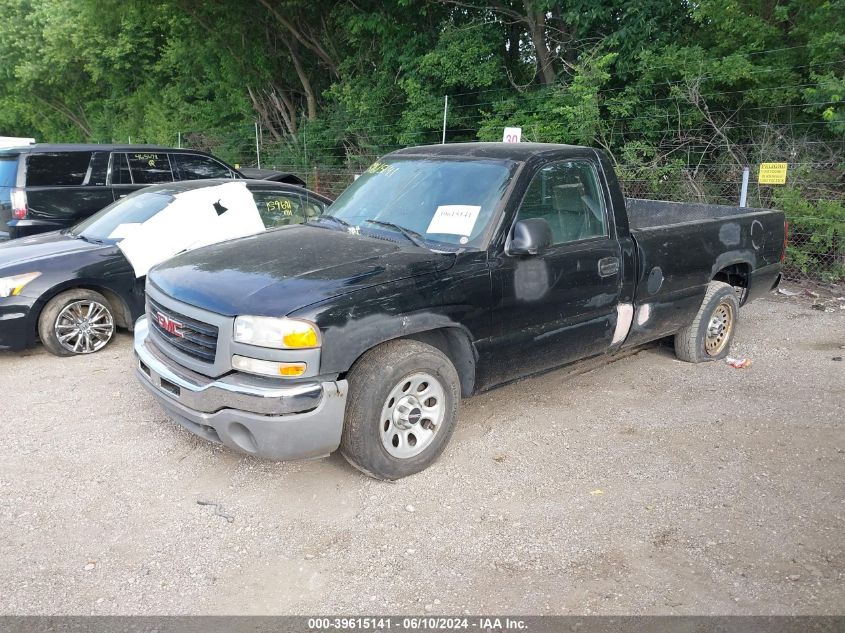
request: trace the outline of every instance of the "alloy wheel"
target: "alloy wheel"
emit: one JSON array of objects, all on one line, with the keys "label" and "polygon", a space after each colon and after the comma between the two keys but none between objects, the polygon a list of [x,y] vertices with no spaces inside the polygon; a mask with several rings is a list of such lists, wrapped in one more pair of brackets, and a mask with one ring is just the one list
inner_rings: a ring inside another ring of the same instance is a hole
[{"label": "alloy wheel", "polygon": [[56,337],[63,348],[75,354],[84,354],[96,352],[103,348],[113,337],[115,329],[114,321],[110,310],[100,302],[89,300],[83,300],[70,303],[62,309],[57,318],[54,329]]}]

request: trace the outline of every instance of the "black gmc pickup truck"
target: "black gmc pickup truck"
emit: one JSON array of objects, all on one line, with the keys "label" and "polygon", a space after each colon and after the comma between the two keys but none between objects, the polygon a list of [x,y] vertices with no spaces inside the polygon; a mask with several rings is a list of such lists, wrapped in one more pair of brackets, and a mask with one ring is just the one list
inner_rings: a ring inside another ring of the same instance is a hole
[{"label": "black gmc pickup truck", "polygon": [[783,213],[769,210],[624,199],[610,161],[598,150],[565,145],[473,143],[406,148],[378,160],[321,216],[307,223],[192,251],[159,265],[148,274],[146,315],[134,327],[138,377],[171,417],[201,437],[256,456],[277,459],[318,457],[340,449],[352,464],[371,476],[392,480],[420,471],[436,460],[454,431],[460,398],[508,381],[593,356],[606,355],[659,338],[673,336],[677,356],[691,363],[724,358],[736,330],[739,306],[777,286],[787,238]]}]

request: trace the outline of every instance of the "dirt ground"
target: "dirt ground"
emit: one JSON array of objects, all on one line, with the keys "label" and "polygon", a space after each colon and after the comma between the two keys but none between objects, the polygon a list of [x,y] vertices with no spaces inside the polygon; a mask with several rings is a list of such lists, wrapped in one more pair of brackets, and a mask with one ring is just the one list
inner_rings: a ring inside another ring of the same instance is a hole
[{"label": "dirt ground", "polygon": [[0,612],[7,614],[308,614],[320,613],[707,614],[829,614],[845,612],[845,362],[832,360],[845,354],[845,311],[833,300],[829,311],[814,309],[809,298],[777,295],[745,307],[733,355],[753,358],[752,368],[739,370],[720,362],[697,366],[676,361],[669,348],[656,346],[585,373],[557,371],[464,400],[455,437],[439,461],[426,472],[391,485],[365,478],[338,455],[312,462],[276,463],[256,460],[204,443],[169,421],[134,379],[130,335],[124,334],[101,354],[58,360],[39,348],[23,354],[0,353]]}]

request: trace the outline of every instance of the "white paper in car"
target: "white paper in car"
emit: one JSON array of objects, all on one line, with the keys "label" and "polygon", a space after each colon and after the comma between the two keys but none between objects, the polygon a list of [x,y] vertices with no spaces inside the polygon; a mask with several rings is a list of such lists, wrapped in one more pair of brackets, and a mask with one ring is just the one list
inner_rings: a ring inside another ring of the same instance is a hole
[{"label": "white paper in car", "polygon": [[226,240],[262,232],[265,228],[252,196],[244,183],[234,182],[175,194],[171,204],[138,227],[118,245],[132,266],[137,277],[145,276],[150,268],[181,252]]},{"label": "white paper in car", "polygon": [[466,236],[470,236],[477,220],[481,207],[469,205],[445,205],[438,207],[425,233],[432,234],[446,234]]}]

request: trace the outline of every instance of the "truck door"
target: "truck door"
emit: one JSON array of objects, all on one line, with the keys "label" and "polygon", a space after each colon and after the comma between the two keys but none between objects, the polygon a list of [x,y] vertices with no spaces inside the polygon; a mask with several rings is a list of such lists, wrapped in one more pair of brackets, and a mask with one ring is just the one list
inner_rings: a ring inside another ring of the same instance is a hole
[{"label": "truck door", "polygon": [[587,158],[552,163],[538,170],[529,185],[517,213],[517,219],[544,218],[550,226],[553,239],[550,247],[536,256],[503,256],[493,274],[493,331],[498,333],[497,356],[503,361],[496,365],[511,378],[546,369],[605,352],[611,343],[616,322],[616,308],[620,293],[620,247],[609,224],[607,204],[598,177],[597,166]]}]

